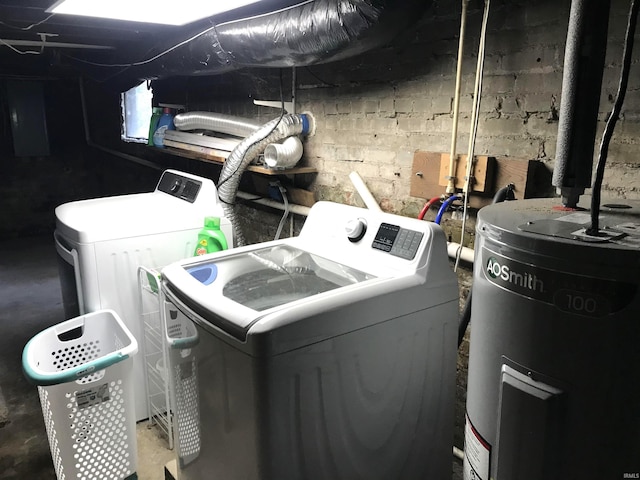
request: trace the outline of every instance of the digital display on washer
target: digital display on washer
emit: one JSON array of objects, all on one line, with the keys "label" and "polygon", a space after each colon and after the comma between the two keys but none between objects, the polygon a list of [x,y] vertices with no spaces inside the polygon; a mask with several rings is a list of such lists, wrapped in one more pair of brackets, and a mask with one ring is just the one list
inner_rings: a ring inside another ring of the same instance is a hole
[{"label": "digital display on washer", "polygon": [[372,248],[377,249],[408,260],[412,260],[415,256],[424,233],[401,228],[399,226],[385,223],[382,223],[380,226],[372,244]]}]

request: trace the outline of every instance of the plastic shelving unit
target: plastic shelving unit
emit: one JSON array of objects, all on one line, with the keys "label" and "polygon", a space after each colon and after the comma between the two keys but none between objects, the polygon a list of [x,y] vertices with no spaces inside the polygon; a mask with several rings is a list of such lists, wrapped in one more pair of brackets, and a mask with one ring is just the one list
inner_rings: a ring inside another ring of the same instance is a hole
[{"label": "plastic shelving unit", "polygon": [[165,329],[161,306],[162,302],[158,270],[139,266],[138,279],[140,299],[140,315],[144,330],[144,344],[149,420],[150,425],[156,425],[166,434],[169,449],[174,449],[174,437],[171,404],[171,388],[169,376],[169,361],[168,352],[165,341]]}]

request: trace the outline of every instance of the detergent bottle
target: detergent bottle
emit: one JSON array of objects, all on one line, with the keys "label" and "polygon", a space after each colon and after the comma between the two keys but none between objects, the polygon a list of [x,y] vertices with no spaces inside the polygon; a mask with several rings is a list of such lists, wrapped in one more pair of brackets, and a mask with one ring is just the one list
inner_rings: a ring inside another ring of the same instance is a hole
[{"label": "detergent bottle", "polygon": [[172,112],[171,108],[165,107],[164,106],[162,114],[158,120],[157,127],[153,135],[153,144],[157,147],[164,148],[164,138],[166,130],[175,130],[174,120],[174,116]]},{"label": "detergent bottle", "polygon": [[162,114],[163,109],[159,107],[152,107],[152,115],[150,121],[150,125],[148,139],[148,145],[152,146],[154,145],[153,140],[153,136],[157,128],[159,120]]},{"label": "detergent bottle", "polygon": [[226,239],[223,232],[220,229],[220,217],[205,217],[203,229],[198,234],[198,243],[195,250],[194,255],[197,256],[219,251],[224,250],[228,248]]}]

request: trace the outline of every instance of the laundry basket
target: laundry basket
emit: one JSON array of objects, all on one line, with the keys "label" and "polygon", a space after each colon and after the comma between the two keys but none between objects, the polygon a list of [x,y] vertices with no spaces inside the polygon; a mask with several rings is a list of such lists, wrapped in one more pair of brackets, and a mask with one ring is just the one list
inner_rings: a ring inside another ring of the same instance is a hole
[{"label": "laundry basket", "polygon": [[137,342],[114,311],[102,310],[71,319],[44,330],[32,338],[24,348],[22,362],[25,375],[33,383],[37,385],[56,475],[59,480],[116,480],[137,478],[137,454],[132,376],[132,357],[138,350]]},{"label": "laundry basket", "polygon": [[175,441],[177,457],[181,467],[186,465],[199,457],[201,445],[198,388],[198,369],[196,353],[199,340],[198,334],[192,322],[172,309],[167,309],[167,318],[165,319],[166,339],[169,349],[170,371],[173,397],[174,413],[174,432],[177,437]]}]

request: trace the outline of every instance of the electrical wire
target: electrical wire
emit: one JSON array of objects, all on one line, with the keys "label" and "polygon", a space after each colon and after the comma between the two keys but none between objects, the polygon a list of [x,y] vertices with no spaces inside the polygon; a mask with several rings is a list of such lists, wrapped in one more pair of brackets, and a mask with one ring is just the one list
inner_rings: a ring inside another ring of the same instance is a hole
[{"label": "electrical wire", "polygon": [[282,196],[284,204],[284,212],[278,226],[274,240],[278,240],[279,239],[285,222],[289,214],[289,202],[286,193],[286,189],[282,185],[278,184],[278,188]]},{"label": "electrical wire", "polygon": [[46,22],[47,21],[55,15],[55,13],[52,13],[44,19],[36,23],[30,25],[26,27],[19,27],[0,21],[0,24],[10,28],[23,31],[27,31]]},{"label": "electrical wire", "polygon": [[26,55],[30,54],[39,55],[42,53],[42,50],[38,51],[30,50],[23,51],[16,48],[7,42],[2,39],[0,39],[0,44],[4,45],[16,53],[20,54],[21,55]]},{"label": "electrical wire", "polygon": [[623,104],[627,88],[630,68],[631,66],[635,32],[640,4],[639,0],[632,0],[630,5],[629,16],[625,36],[625,40],[623,54],[623,63],[621,71],[617,94],[613,109],[606,124],[600,146],[595,178],[592,190],[591,215],[591,226],[585,231],[589,235],[597,236],[599,233],[599,219],[601,196],[601,191],[610,141]]}]

